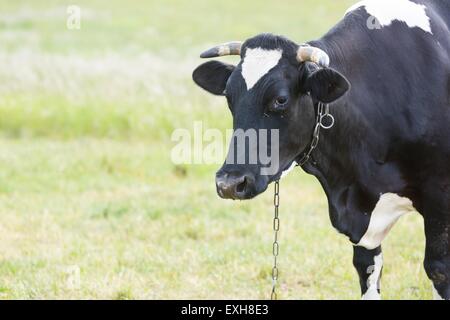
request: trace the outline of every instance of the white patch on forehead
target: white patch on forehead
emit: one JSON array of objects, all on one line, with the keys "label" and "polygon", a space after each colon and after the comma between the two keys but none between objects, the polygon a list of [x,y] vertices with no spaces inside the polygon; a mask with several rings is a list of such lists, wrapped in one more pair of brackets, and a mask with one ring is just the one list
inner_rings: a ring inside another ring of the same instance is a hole
[{"label": "white patch on forehead", "polygon": [[381,196],[372,213],[367,231],[366,232],[357,245],[370,250],[374,249],[378,247],[401,216],[411,212],[416,212],[410,199],[391,193],[386,193]]},{"label": "white patch on forehead", "polygon": [[368,279],[367,281],[367,285],[368,289],[367,290],[362,297],[362,300],[381,300],[381,297],[378,291],[378,285],[383,265],[383,260],[382,253],[380,253],[380,254],[374,257],[374,263],[372,271],[371,269],[371,274]]},{"label": "white patch on forehead", "polygon": [[431,34],[432,34],[430,19],[426,12],[426,5],[418,4],[408,0],[365,0],[357,3],[351,7],[346,12],[346,14],[361,7],[364,7],[368,14],[376,18],[380,24],[380,27],[389,26],[395,20],[404,22],[411,28],[417,27]]},{"label": "white patch on forehead", "polygon": [[266,74],[277,65],[282,56],[282,49],[270,50],[259,48],[249,48],[246,50],[246,54],[242,64],[242,75],[246,83],[247,89],[248,90],[252,89],[257,82]]}]

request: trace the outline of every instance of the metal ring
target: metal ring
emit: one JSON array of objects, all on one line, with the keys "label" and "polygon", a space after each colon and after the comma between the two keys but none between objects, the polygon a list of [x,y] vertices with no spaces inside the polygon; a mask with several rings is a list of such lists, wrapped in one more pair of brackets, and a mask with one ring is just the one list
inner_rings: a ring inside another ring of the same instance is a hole
[{"label": "metal ring", "polygon": [[[321,116],[320,121],[320,125],[324,130],[329,129],[333,127],[335,123],[335,121],[334,117],[330,114],[325,114]],[[325,118],[329,118],[331,120],[331,124],[327,125],[324,125],[323,121]]]}]

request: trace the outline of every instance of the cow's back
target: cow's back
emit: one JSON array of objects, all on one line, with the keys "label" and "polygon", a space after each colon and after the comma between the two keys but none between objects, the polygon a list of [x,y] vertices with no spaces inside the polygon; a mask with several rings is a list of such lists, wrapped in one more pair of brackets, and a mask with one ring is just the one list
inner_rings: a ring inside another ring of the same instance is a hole
[{"label": "cow's back", "polygon": [[448,25],[450,24],[450,1],[414,1],[411,6],[425,5],[426,17],[430,20],[428,28],[422,17],[414,17],[421,19],[415,25],[413,21],[401,16],[399,20],[393,19],[390,24],[386,24],[386,17],[380,16],[381,26],[364,7],[356,7],[347,13],[341,22],[322,38],[311,44],[322,46],[331,56],[331,66],[344,74],[351,81],[352,88],[348,95],[339,103],[344,114],[348,108],[357,108],[361,116],[383,141],[413,141],[418,144],[436,143],[450,156],[450,33]]}]

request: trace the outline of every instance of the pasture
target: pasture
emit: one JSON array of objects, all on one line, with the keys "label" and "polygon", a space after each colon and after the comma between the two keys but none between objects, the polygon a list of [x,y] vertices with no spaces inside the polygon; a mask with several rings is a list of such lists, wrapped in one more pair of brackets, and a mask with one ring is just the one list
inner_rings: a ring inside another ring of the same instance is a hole
[{"label": "pasture", "polygon": [[[206,127],[224,130],[231,127],[231,118],[224,99],[212,97],[196,88],[191,80],[191,72],[200,62],[199,53],[211,45],[230,40],[241,40],[262,32],[279,33],[299,42],[318,38],[338,21],[353,1],[314,0],[256,1],[161,0],[141,1],[75,0],[82,11],[81,30],[67,30],[67,2],[54,0],[12,1],[0,0],[0,239],[0,299],[264,299],[270,296],[272,253],[272,189],[251,202],[222,201],[215,195],[214,174],[219,165],[174,165],[170,159],[172,131],[178,128],[192,129],[194,121],[202,121]],[[280,299],[360,299],[357,275],[352,266],[352,248],[348,240],[335,232],[330,223],[324,194],[316,180],[297,169],[281,182],[281,206]],[[422,217],[410,215],[401,219],[384,243],[383,299],[431,299],[431,286],[422,267],[424,242]]]}]

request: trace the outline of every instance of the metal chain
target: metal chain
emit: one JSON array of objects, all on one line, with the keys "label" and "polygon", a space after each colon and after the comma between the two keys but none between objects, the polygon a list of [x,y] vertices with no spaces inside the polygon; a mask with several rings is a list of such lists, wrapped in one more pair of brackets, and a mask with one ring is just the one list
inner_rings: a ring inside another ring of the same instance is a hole
[{"label": "metal chain", "polygon": [[[307,163],[310,159],[312,153],[318,145],[320,137],[320,132],[321,128],[328,130],[334,126],[335,120],[333,116],[329,112],[329,106],[319,102],[316,118],[316,122],[313,133],[312,141],[311,141],[309,149],[299,161],[297,161],[298,166],[302,166]],[[331,123],[327,125],[324,123],[325,119],[329,119]]]},{"label": "metal chain", "polygon": [[279,244],[278,240],[280,224],[279,215],[279,202],[280,198],[279,193],[279,180],[275,181],[274,198],[274,210],[273,229],[274,233],[273,252],[274,262],[273,260],[272,277],[272,285],[271,300],[277,300],[277,292],[276,292],[278,280],[279,271],[277,263],[279,252]]},{"label": "metal chain", "polygon": [[[278,265],[279,245],[279,232],[280,228],[279,209],[280,202],[279,187],[279,180],[275,181],[274,196],[274,210],[273,229],[274,233],[273,252],[272,284],[271,300],[277,300],[277,288],[279,273]],[[321,127],[326,130],[332,128],[335,123],[335,119],[329,112],[329,106],[319,102],[316,118],[316,123],[314,128],[312,140],[309,149],[302,158],[298,162],[298,166],[302,166],[310,160],[312,153],[318,145],[319,141]],[[325,125],[324,119],[329,119],[330,123]]]}]

